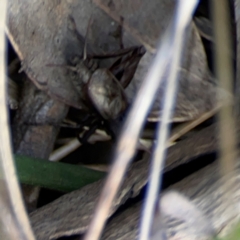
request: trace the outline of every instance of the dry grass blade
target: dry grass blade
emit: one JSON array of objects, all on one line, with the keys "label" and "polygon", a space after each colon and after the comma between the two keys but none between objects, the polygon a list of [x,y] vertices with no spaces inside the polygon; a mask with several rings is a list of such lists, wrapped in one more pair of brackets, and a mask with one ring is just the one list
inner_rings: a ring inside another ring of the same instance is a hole
[{"label": "dry grass blade", "polygon": [[219,111],[220,107],[221,106],[218,106],[210,111],[205,113],[197,119],[195,120],[189,121],[191,122],[184,123],[177,127],[172,131],[171,135],[168,140],[169,144],[173,143],[174,142],[182,136],[202,123],[213,116]]},{"label": "dry grass blade", "polygon": [[[9,129],[8,124],[8,116],[6,96],[6,79],[5,74],[6,70],[5,61],[5,36],[4,32],[6,12],[7,2],[6,0],[2,0],[0,3],[1,14],[0,15],[0,72],[0,90],[1,116],[0,120],[1,122],[0,145],[0,161],[1,183],[0,187],[1,199],[1,210],[2,208],[1,217],[1,228],[1,239],[9,239],[31,240],[35,239],[33,234],[25,211],[20,192],[15,172],[12,155],[11,149]],[[5,221],[8,219],[8,223]],[[3,238],[4,232],[5,234],[4,238]]]},{"label": "dry grass blade", "polygon": [[163,168],[166,155],[166,146],[169,133],[169,124],[171,120],[174,108],[177,86],[178,67],[180,64],[185,30],[189,23],[192,15],[197,5],[198,1],[193,1],[192,0],[190,4],[185,1],[181,1],[178,5],[172,29],[173,35],[172,37],[174,40],[172,47],[174,53],[169,70],[170,71],[169,78],[167,82],[165,91],[164,96],[164,100],[162,120],[158,129],[157,136],[157,143],[155,147],[153,155],[153,160],[150,175],[149,186],[145,203],[141,225],[140,230],[140,240],[148,240],[150,236],[150,231],[151,229],[155,206],[157,199],[159,186],[161,186],[161,182],[159,178]]}]

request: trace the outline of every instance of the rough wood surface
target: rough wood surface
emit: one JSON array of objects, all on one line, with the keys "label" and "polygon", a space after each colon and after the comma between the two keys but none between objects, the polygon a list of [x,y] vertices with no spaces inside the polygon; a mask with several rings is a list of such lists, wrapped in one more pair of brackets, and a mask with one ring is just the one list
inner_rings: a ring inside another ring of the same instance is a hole
[{"label": "rough wood surface", "polygon": [[38,89],[34,85],[29,79],[25,79],[22,95],[21,101],[12,126],[13,134],[14,152],[19,154],[26,155],[38,158],[47,159],[52,151],[57,134],[61,123],[67,114],[68,108],[66,105],[58,101],[52,99],[44,92]]}]

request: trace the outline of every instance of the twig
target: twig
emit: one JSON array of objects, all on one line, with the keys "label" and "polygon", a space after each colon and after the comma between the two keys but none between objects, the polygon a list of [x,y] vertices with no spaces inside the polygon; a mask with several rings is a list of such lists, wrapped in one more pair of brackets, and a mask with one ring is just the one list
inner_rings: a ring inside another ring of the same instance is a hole
[{"label": "twig", "polygon": [[[60,160],[69,154],[74,151],[82,145],[77,138],[75,138],[68,143],[52,152],[52,153],[49,158],[50,161],[58,161]],[[111,137],[107,135],[101,135],[98,133],[94,133],[96,134],[91,135],[89,139],[88,138],[88,142],[93,144],[94,143],[97,141],[107,141],[111,139]]]},{"label": "twig", "polygon": [[215,115],[219,110],[221,106],[220,105],[205,113],[198,118],[189,122],[185,123],[184,123],[175,129],[174,130],[171,135],[169,139],[168,140],[170,143],[175,141],[188,132],[208,119]]}]

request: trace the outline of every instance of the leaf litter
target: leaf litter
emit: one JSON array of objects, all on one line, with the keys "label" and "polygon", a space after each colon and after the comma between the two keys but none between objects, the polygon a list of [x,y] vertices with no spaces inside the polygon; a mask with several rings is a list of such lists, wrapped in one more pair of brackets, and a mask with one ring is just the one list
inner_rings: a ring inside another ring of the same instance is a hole
[{"label": "leaf litter", "polygon": [[[84,41],[89,20],[92,15],[94,20],[87,38],[87,43],[92,49],[94,53],[102,54],[119,50],[121,46],[118,29],[122,26],[122,44],[126,47],[136,46],[141,43],[147,51],[141,60],[131,82],[125,91],[129,104],[131,104],[136,93],[148,70],[154,56],[158,40],[166,29],[173,12],[175,1],[134,1],[130,2],[122,0],[121,1],[95,0],[96,5],[89,1],[80,2],[72,1],[26,1],[21,3],[14,0],[10,0],[8,7],[8,14],[7,33],[10,40],[22,62],[22,68],[27,74],[30,80],[41,90],[46,92],[51,99],[48,100],[59,106],[55,109],[59,114],[55,123],[51,117],[54,113],[50,111],[50,123],[59,124],[65,116],[67,106],[83,109],[85,108],[83,88],[76,89],[73,74],[65,68],[48,67],[47,64],[57,64],[68,65],[76,55],[81,57],[83,55]],[[213,109],[220,103],[216,96],[219,90],[208,68],[205,51],[198,31],[193,21],[188,30],[185,52],[179,71],[179,92],[177,96],[177,103],[174,121],[179,122],[192,120]],[[79,233],[84,233],[89,223],[93,209],[100,192],[102,180],[84,188],[66,195],[40,209],[33,212],[30,216],[34,230],[39,239],[47,239]],[[213,133],[210,137],[206,130],[202,135],[196,136],[193,149],[180,150],[186,145],[183,140],[169,150],[169,156],[173,155],[176,159],[167,161],[167,166],[173,168],[187,161],[204,153],[216,151],[216,144]],[[138,163],[134,163],[114,205],[111,214],[130,197],[134,197],[147,182],[147,169],[148,163],[146,159]],[[157,99],[149,116],[149,121],[158,121],[158,111],[164,86],[161,86]],[[42,154],[43,141],[36,139],[36,143],[41,142],[41,147],[37,150],[32,143],[26,144],[29,148],[21,152],[38,157]],[[77,25],[77,29],[83,39],[82,45],[77,39],[68,21],[69,16],[73,17]],[[50,156],[56,134],[51,132],[43,132],[44,136],[51,136],[44,158]],[[229,98],[228,94],[222,91],[222,102]],[[41,136],[39,126],[33,138]],[[79,202],[86,202],[86,208],[81,208]],[[203,139],[201,143],[197,143],[197,139]],[[207,138],[208,146],[203,145]],[[30,139],[25,130],[23,134]],[[188,147],[193,139],[189,138]],[[32,112],[33,120],[36,113]],[[183,158],[177,157],[178,153]],[[24,145],[24,141],[19,144]]]}]

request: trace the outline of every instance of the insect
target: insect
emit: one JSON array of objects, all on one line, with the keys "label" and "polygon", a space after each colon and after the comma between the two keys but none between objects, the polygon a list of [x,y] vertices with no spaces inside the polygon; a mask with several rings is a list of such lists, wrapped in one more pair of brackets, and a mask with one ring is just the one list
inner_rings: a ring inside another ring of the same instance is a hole
[{"label": "insect", "polygon": [[[91,127],[84,135],[83,137],[79,139],[81,142],[85,142],[94,131],[99,127],[104,127],[107,133],[113,137],[115,135],[113,130],[108,123],[110,121],[114,121],[122,115],[127,108],[128,104],[127,99],[125,95],[124,88],[126,88],[130,82],[136,70],[138,63],[145,52],[144,47],[133,47],[115,52],[110,54],[100,55],[91,55],[86,53],[86,41],[85,43],[83,57],[80,59],[76,57],[72,62],[71,66],[64,66],[77,74],[78,80],[82,84],[80,89],[83,93],[83,100],[86,108],[90,110],[90,114],[86,116],[86,118],[82,120],[80,129],[81,131],[82,126],[88,123]],[[118,56],[118,58],[109,69],[105,68],[98,68],[95,59],[113,58]],[[70,20],[73,26],[74,32],[80,41],[81,37],[77,30],[75,21],[70,16]],[[59,66],[61,65],[51,65],[49,66]]]}]

